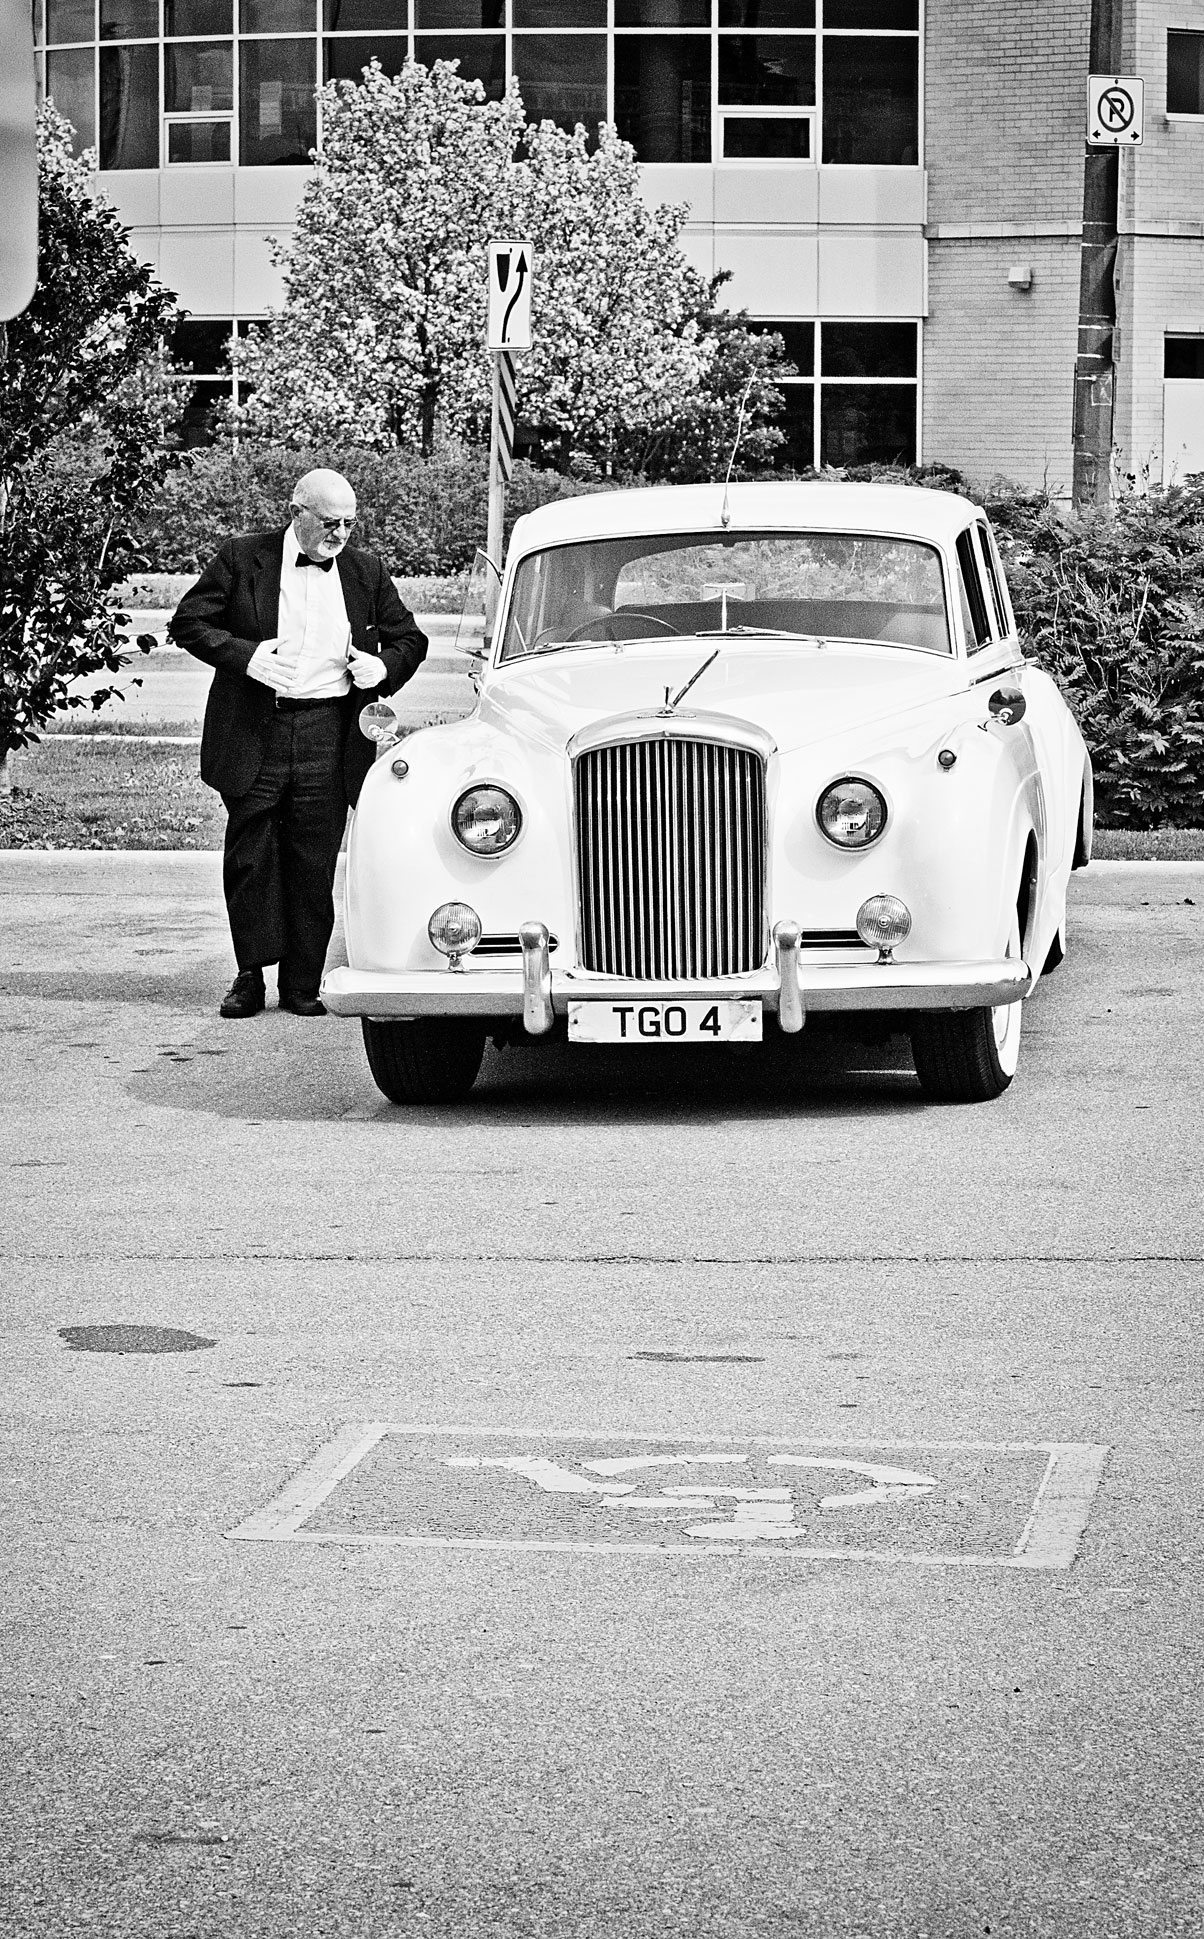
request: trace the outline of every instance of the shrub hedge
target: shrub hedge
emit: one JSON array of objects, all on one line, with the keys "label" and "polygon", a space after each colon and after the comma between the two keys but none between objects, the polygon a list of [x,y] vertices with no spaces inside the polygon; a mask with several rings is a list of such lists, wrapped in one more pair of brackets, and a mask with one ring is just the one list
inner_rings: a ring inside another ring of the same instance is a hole
[{"label": "shrub hedge", "polygon": [[[1138,828],[1204,826],[1204,476],[1176,486],[1124,492],[1110,511],[1076,515],[1046,492],[1029,492],[1000,481],[980,490],[949,466],[904,469],[868,467],[838,475],[887,479],[965,492],[986,507],[999,537],[1018,620],[1029,651],[1056,676],[1083,729],[1095,765],[1097,813],[1103,826]],[[448,574],[466,569],[486,530],[486,458],[480,450],[454,445],[424,464],[410,452],[246,450],[210,449],[192,455],[142,509],[136,536],[148,571],[196,571],[231,532],[268,528],[283,521],[295,477],[312,465],[327,464],[343,472],[355,487],[361,513],[356,541],[382,553],[394,575]],[[507,498],[507,533],[518,515],[553,498],[611,487],[597,476],[566,476],[518,462]]]}]

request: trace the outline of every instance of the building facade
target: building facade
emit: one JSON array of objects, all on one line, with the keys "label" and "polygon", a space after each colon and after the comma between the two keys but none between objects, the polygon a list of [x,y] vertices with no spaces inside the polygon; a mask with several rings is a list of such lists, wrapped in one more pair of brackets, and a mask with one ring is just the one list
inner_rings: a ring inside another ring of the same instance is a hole
[{"label": "building facade", "polygon": [[[143,255],[191,313],[178,345],[198,373],[190,414],[231,388],[229,341],[280,301],[269,239],[287,237],[319,137],[313,91],[326,78],[355,78],[374,54],[390,72],[407,56],[456,59],[494,95],[517,74],[529,116],[570,124],[612,119],[640,156],[648,199],[690,205],[683,246],[702,272],[730,271],[724,299],[783,335],[800,374],[787,391],[788,457],[797,464],[944,459],[981,481],[997,475],[1063,489],[1070,480],[1091,0],[540,0],[34,0],[42,86],[98,155],[101,181]],[[1124,71],[1145,79],[1145,143],[1121,154],[1114,440],[1121,470],[1160,479],[1204,468],[1204,0],[1123,0]]]}]

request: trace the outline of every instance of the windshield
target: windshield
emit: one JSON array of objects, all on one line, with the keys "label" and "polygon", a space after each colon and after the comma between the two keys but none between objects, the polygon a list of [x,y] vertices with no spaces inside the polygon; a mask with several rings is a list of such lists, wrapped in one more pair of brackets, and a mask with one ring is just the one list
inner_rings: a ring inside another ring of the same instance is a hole
[{"label": "windshield", "polygon": [[714,633],[795,636],[810,640],[859,640],[951,654],[940,553],[933,546],[911,539],[825,532],[745,532],[700,540],[696,534],[642,535],[562,545],[529,555],[518,565],[500,657],[509,660],[572,645]]}]

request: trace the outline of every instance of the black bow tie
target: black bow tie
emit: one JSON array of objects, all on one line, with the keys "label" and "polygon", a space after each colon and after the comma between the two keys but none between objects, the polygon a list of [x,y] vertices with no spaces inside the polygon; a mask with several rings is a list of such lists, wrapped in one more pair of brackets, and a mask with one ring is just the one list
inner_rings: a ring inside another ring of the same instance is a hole
[{"label": "black bow tie", "polygon": [[315,559],[303,553],[299,553],[296,563],[299,568],[313,566],[320,570],[327,572],[331,570],[335,562],[333,558],[325,559]]}]

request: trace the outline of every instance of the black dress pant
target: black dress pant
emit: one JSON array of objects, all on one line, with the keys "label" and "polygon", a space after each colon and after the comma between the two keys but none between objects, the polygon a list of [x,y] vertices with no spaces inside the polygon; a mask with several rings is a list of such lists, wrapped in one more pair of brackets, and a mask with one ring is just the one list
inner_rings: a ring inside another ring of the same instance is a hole
[{"label": "black dress pant", "polygon": [[311,706],[276,710],[268,726],[263,764],[251,789],[237,797],[222,796],[228,817],[224,853],[223,884],[238,970],[277,964],[279,988],[304,996],[317,994],[334,919],[333,882],[347,809],[342,772],[344,710],[338,700]]}]

